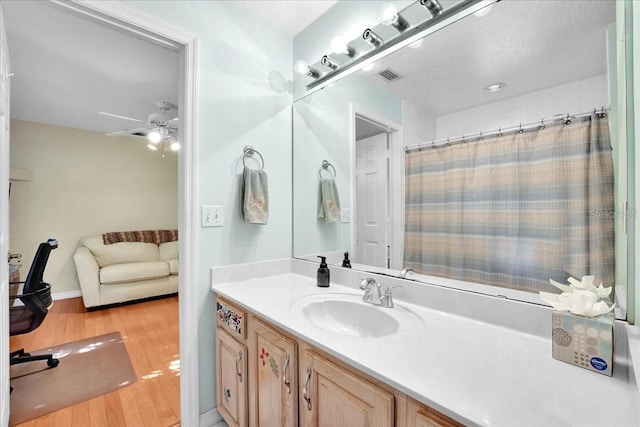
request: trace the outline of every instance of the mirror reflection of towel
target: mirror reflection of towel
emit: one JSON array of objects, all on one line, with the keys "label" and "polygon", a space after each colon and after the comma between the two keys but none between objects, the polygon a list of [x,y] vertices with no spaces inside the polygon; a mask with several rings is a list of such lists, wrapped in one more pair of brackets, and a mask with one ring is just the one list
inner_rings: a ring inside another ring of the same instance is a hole
[{"label": "mirror reflection of towel", "polygon": [[243,215],[246,223],[255,224],[267,224],[268,220],[268,211],[269,207],[268,194],[268,179],[265,171],[256,169],[244,168],[243,176],[244,182]]},{"label": "mirror reflection of towel", "polygon": [[320,202],[318,214],[319,218],[323,219],[325,223],[330,223],[340,221],[341,217],[340,204],[338,192],[334,178],[322,178],[320,182]]}]

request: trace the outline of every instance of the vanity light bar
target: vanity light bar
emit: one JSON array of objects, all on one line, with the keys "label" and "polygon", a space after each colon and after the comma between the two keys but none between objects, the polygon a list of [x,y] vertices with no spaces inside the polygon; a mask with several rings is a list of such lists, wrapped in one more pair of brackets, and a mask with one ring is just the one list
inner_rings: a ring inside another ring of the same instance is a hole
[{"label": "vanity light bar", "polygon": [[362,63],[370,63],[380,59],[434,32],[483,8],[501,0],[465,0],[444,11],[438,0],[418,0],[417,3],[427,9],[432,16],[422,22],[412,26],[407,23],[408,27],[396,36],[388,40],[384,40],[374,32],[371,28],[367,28],[362,35],[363,39],[374,48],[342,64],[338,64],[338,67],[318,77],[312,76],[315,80],[307,84],[305,95],[312,93],[319,89],[359,70]]},{"label": "vanity light bar", "polygon": [[382,43],[383,40],[374,32],[369,28],[367,28],[363,33],[362,37],[363,37],[365,41],[366,41],[375,48],[379,47]]},{"label": "vanity light bar", "polygon": [[326,66],[332,69],[332,70],[336,70],[337,69],[339,65],[336,61],[332,60],[329,56],[325,55],[324,55],[321,60],[321,64]]},{"label": "vanity light bar", "polygon": [[441,5],[438,0],[420,0],[420,4],[434,17],[438,15],[443,12],[443,8]]},{"label": "vanity light bar", "polygon": [[390,24],[400,32],[402,32],[406,30],[410,25],[408,21],[400,14],[397,14],[395,18]]}]

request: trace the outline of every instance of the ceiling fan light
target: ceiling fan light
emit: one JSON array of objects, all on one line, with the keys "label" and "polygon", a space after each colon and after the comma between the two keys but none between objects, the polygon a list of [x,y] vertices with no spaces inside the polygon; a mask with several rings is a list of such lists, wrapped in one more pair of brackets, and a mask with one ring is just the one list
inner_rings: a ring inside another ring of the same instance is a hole
[{"label": "ceiling fan light", "polygon": [[157,146],[152,144],[153,143],[149,143],[148,145],[147,143],[147,148],[151,149],[149,150],[157,151],[158,149],[158,147]]},{"label": "ceiling fan light", "polygon": [[170,146],[170,149],[175,152],[176,150],[177,152],[180,148],[180,144],[177,142],[172,142]]},{"label": "ceiling fan light", "polygon": [[159,143],[162,139],[162,134],[157,130],[153,130],[148,134],[148,138],[150,142],[155,144]]}]

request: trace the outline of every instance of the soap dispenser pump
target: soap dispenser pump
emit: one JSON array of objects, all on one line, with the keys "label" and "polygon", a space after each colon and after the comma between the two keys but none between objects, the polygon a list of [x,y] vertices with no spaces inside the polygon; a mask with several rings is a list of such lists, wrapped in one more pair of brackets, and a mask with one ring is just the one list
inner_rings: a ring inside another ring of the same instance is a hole
[{"label": "soap dispenser pump", "polygon": [[330,283],[330,272],[326,263],[326,257],[322,256],[317,256],[322,259],[320,265],[317,271],[317,287],[329,287]]},{"label": "soap dispenser pump", "polygon": [[344,254],[344,259],[342,263],[342,267],[348,268],[352,268],[349,258],[349,254],[350,253],[346,252]]}]

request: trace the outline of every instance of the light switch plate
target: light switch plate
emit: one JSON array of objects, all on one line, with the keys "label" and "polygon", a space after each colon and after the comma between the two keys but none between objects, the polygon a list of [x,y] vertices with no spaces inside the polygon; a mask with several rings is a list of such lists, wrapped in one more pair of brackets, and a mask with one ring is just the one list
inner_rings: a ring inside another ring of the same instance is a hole
[{"label": "light switch plate", "polygon": [[201,215],[201,227],[219,227],[223,226],[224,220],[223,211],[223,207],[221,206],[203,205]]},{"label": "light switch plate", "polygon": [[351,210],[348,208],[343,208],[345,209],[341,209],[341,223],[347,223],[351,222]]}]

